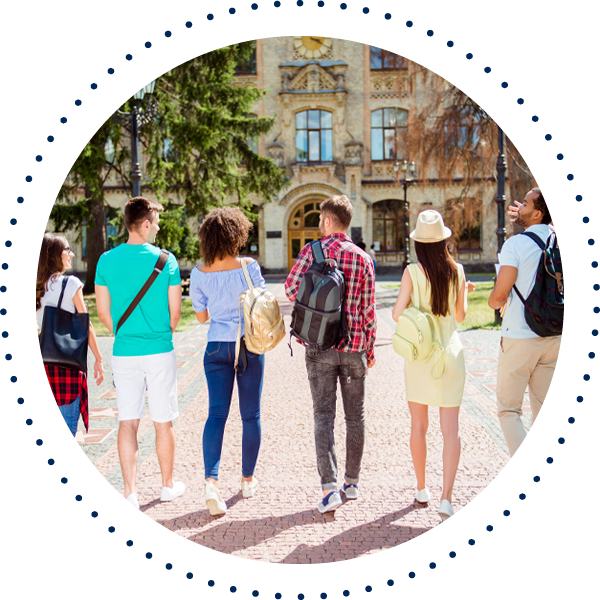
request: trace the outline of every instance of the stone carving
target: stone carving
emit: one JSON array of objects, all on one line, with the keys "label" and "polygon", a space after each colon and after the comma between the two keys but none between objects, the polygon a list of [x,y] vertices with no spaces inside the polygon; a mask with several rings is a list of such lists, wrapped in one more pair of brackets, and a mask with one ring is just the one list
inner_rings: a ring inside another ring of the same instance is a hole
[{"label": "stone carving", "polygon": [[280,142],[276,141],[268,146],[267,150],[270,158],[279,166],[284,166],[284,146]]},{"label": "stone carving", "polygon": [[362,164],[363,145],[359,142],[353,139],[345,144],[345,164]]},{"label": "stone carving", "polygon": [[332,90],[339,89],[338,82],[341,80],[336,80],[331,74],[315,62],[311,62],[299,71],[295,76],[291,77],[287,90],[284,86],[284,80],[282,74],[282,91],[297,91],[316,92],[326,90]]},{"label": "stone carving", "polygon": [[382,73],[372,72],[370,76],[371,84],[371,98],[376,99],[391,99],[400,97],[404,98],[408,97],[408,73],[403,71],[398,72]]}]

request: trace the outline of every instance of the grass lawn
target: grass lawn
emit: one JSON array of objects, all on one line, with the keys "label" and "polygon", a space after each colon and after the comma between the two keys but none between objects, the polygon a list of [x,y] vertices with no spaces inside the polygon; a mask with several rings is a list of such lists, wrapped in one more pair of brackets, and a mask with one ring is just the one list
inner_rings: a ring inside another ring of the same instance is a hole
[{"label": "grass lawn", "polygon": [[[185,331],[195,325],[198,321],[196,320],[195,313],[192,307],[192,302],[190,298],[182,298],[182,311],[181,318],[177,327],[176,331]],[[97,335],[100,336],[112,336],[104,325],[100,321],[98,317],[95,295],[85,295],[83,299],[87,302],[89,314]]]},{"label": "grass lawn", "polygon": [[[468,311],[465,319],[462,324],[458,324],[458,329],[462,330],[475,329],[480,329],[501,330],[501,323],[495,323],[495,312],[487,305],[489,297],[494,285],[493,281],[487,282],[476,282],[476,291],[469,293],[468,300]],[[381,285],[387,289],[399,289],[400,284]]]}]

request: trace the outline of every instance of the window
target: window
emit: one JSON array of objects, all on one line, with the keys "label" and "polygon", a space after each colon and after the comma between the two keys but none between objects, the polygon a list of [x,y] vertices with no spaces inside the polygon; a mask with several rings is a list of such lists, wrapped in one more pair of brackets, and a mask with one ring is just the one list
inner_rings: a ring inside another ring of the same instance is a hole
[{"label": "window", "polygon": [[405,55],[406,47],[406,35],[372,35],[370,47],[371,61],[371,70],[388,69],[394,70],[401,69],[406,69],[406,59]]},{"label": "window", "polygon": [[482,198],[464,198],[462,199],[451,199],[446,201],[446,207],[444,219],[446,225],[455,233],[452,240],[458,252],[479,252],[482,248]]},{"label": "window", "polygon": [[[106,247],[108,251],[116,246],[116,239],[119,232],[118,227],[110,224],[110,221],[118,216],[118,210],[110,206],[105,206],[106,224]],[[87,228],[85,220],[82,226],[82,260],[87,260]]]},{"label": "window", "polygon": [[600,102],[596,102],[596,152],[600,152]]},{"label": "window", "polygon": [[407,131],[408,111],[397,108],[385,108],[371,112],[371,156],[372,160],[393,160],[399,158],[403,158],[405,154],[405,147],[404,140]]},{"label": "window", "polygon": [[332,113],[320,110],[309,110],[300,112],[296,114],[296,160],[299,162],[329,162],[333,160],[332,151]]},{"label": "window", "polygon": [[404,236],[403,227],[404,221],[403,202],[396,200],[385,200],[373,204],[373,241],[375,245],[375,250],[381,252],[404,252]]},{"label": "window", "polygon": [[253,47],[251,53],[249,57],[241,60],[236,66],[235,73],[238,74],[254,74],[257,72],[256,65],[256,41],[253,41]]},{"label": "window", "polygon": [[455,149],[464,150],[475,150],[479,144],[481,136],[481,126],[480,117],[474,106],[466,105],[465,106],[453,107],[446,109],[445,119],[446,123],[444,127],[446,142],[445,146],[447,158],[449,157]]},{"label": "window", "polygon": [[556,33],[534,33],[532,34],[519,34],[519,58],[524,62],[532,63],[533,62],[553,62],[556,58]]},{"label": "window", "polygon": [[[259,234],[258,227],[259,223],[258,218],[256,220],[252,220],[253,228],[249,232],[248,239],[246,244],[240,251],[240,255],[245,256],[259,256]],[[259,207],[253,204],[250,210],[253,214],[258,215],[259,213]]]}]

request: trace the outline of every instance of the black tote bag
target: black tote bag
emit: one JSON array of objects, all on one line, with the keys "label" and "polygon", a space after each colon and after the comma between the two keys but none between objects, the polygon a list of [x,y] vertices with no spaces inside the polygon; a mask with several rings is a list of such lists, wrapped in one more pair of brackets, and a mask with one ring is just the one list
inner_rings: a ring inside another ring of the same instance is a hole
[{"label": "black tote bag", "polygon": [[62,287],[57,307],[45,306],[42,326],[39,340],[41,352],[44,364],[55,365],[80,371],[87,372],[87,359],[89,328],[89,313],[71,313],[61,308],[62,301],[68,279],[66,276],[62,283]]}]

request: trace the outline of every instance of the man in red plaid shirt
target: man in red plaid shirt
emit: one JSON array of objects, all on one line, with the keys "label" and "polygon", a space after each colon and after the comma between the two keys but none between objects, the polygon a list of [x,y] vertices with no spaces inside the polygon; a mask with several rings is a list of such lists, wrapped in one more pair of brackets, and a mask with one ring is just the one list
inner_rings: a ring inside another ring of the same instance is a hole
[{"label": "man in red plaid shirt", "polygon": [[[321,203],[319,227],[324,258],[334,259],[344,275],[346,290],[345,307],[348,329],[348,343],[324,351],[307,349],[305,359],[313,402],[315,442],[318,468],[324,497],[317,507],[322,512],[333,511],[343,503],[337,488],[337,463],[335,451],[334,428],[338,378],[340,382],[346,425],[346,461],[344,491],[347,499],[358,499],[358,483],[363,452],[365,424],[364,413],[365,383],[367,370],[375,365],[374,348],[376,325],[375,296],[373,263],[368,255],[353,243],[346,233],[352,219],[353,211],[352,204],[346,196],[333,196]],[[285,293],[291,301],[295,300],[304,274],[313,262],[312,247],[308,243],[300,253],[285,283]]]}]

